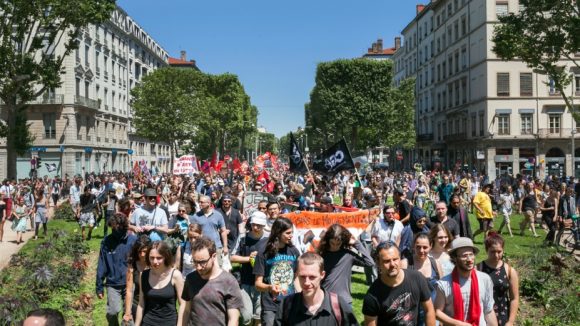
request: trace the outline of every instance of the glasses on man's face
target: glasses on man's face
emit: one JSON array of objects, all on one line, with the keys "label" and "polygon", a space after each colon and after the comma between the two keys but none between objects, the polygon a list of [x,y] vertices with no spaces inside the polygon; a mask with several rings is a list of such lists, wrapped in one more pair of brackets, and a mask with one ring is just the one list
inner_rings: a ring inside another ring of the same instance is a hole
[{"label": "glasses on man's face", "polygon": [[228,199],[227,200],[223,200],[222,202],[227,203],[231,203],[232,201]]},{"label": "glasses on man's face", "polygon": [[458,257],[460,260],[464,261],[475,258],[475,255],[472,253],[466,253]]},{"label": "glasses on man's face", "polygon": [[207,258],[209,259],[203,260],[196,260],[192,259],[192,264],[195,266],[205,267],[207,264],[211,259],[211,257]]},{"label": "glasses on man's face", "polygon": [[156,197],[146,197],[147,200],[156,200]]}]

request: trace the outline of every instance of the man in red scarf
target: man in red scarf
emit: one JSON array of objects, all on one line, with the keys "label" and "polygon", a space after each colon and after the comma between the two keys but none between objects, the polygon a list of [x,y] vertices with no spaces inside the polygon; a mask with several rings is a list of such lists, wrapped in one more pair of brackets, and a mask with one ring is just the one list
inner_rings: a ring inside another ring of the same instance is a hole
[{"label": "man in red scarf", "polygon": [[470,326],[498,326],[497,319],[493,308],[494,304],[493,293],[493,284],[489,276],[485,273],[480,272],[476,270],[475,257],[479,250],[473,244],[472,239],[461,237],[453,240],[449,254],[455,266],[452,273],[442,278],[437,284],[437,290],[435,302],[436,318],[445,325]]}]

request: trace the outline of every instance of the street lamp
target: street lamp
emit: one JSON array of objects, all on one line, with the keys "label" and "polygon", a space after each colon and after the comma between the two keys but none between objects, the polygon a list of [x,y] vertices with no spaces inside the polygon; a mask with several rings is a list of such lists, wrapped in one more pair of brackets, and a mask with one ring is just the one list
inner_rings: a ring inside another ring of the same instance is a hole
[{"label": "street lamp", "polygon": [[535,76],[536,82],[536,86],[535,84],[536,92],[536,154],[535,152],[536,157],[536,161],[534,169],[535,171],[536,177],[539,177],[539,169],[535,168],[539,163],[539,150],[540,134],[539,129],[540,125],[539,124],[539,117],[540,113],[539,104],[539,100],[538,75],[540,74],[545,75],[548,73],[544,70],[538,69],[534,69],[533,72],[537,75]]},{"label": "street lamp", "polygon": [[574,124],[575,124],[574,111],[575,113],[574,102],[574,92],[575,94],[574,85],[575,79],[574,72],[571,71],[571,76],[572,80],[571,85],[571,106],[570,110],[571,116],[570,122],[571,120],[571,153],[572,173],[571,177],[575,177],[575,134],[576,132]]}]

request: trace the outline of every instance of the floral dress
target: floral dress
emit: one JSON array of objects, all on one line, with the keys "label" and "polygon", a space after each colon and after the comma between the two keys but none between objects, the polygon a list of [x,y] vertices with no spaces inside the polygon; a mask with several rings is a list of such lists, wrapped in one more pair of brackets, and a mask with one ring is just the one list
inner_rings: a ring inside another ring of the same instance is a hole
[{"label": "floral dress", "polygon": [[499,326],[505,325],[509,319],[510,307],[509,289],[510,287],[505,265],[503,262],[497,269],[488,266],[485,262],[481,262],[481,271],[488,274],[493,282],[494,310],[496,314]]},{"label": "floral dress", "polygon": [[11,227],[13,231],[18,232],[26,232],[27,228],[27,223],[29,215],[27,211],[27,207],[23,206],[17,205],[14,210],[14,212],[17,216],[17,217],[13,222],[12,227]]}]

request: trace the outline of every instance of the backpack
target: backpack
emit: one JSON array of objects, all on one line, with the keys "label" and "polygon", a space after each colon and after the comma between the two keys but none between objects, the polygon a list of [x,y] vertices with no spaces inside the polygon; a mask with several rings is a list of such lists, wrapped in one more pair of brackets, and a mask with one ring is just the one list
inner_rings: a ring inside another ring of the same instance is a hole
[{"label": "backpack", "polygon": [[[336,319],[338,326],[342,326],[342,317],[340,305],[337,294],[332,292],[329,292],[332,310],[333,314]],[[290,310],[295,306],[295,299],[299,293],[295,293],[284,299],[283,304],[283,318],[282,320],[285,326],[288,324],[288,318],[290,314]]]}]

